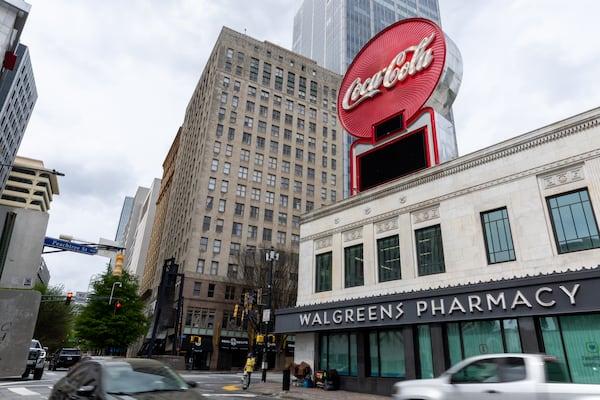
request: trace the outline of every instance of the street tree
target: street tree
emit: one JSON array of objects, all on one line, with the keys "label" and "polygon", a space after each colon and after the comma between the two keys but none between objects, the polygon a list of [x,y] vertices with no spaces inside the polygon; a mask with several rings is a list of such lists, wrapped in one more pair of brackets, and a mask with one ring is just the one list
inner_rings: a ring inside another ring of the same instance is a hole
[{"label": "street tree", "polygon": [[88,346],[96,349],[103,354],[124,354],[128,346],[133,343],[142,335],[146,333],[149,325],[149,319],[144,315],[145,304],[138,295],[139,284],[136,276],[123,269],[121,276],[114,276],[110,264],[105,272],[93,283],[93,291],[90,295],[88,302],[82,309],[75,321],[75,331],[80,338],[85,340]]},{"label": "street tree", "polygon": [[48,346],[51,352],[61,346],[63,340],[67,338],[72,330],[76,311],[74,305],[65,306],[65,299],[66,297],[63,285],[55,286],[47,286],[39,284],[33,288],[42,293],[42,300],[39,308],[38,315],[34,332],[34,337],[39,340],[44,346]]}]

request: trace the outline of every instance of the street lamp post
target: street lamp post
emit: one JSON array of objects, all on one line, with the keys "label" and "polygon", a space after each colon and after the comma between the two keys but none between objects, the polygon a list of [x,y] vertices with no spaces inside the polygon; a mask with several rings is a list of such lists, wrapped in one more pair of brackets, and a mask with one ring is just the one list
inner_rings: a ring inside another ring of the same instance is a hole
[{"label": "street lamp post", "polygon": [[122,283],[120,282],[114,282],[112,286],[111,293],[110,295],[108,304],[110,305],[112,302],[113,295],[114,293],[115,285],[116,285],[122,288]]},{"label": "street lamp post", "polygon": [[265,338],[263,350],[262,367],[262,381],[266,383],[266,377],[268,366],[267,352],[268,348],[268,339],[269,327],[271,316],[272,288],[273,265],[274,261],[279,260],[279,254],[272,248],[266,252],[266,261],[269,262],[269,268],[267,294],[267,303],[266,308],[263,312],[263,322],[265,326]]}]

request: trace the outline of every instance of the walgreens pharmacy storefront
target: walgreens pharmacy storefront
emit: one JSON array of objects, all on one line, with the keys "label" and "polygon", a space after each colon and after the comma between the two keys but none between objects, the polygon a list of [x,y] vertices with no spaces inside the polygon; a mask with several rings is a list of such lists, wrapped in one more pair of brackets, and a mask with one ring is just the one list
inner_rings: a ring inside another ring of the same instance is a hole
[{"label": "walgreens pharmacy storefront", "polygon": [[467,357],[480,354],[513,352],[522,353],[544,353],[553,355],[564,361],[574,382],[600,384],[600,268],[450,288],[351,300],[278,310],[275,330],[280,333],[296,333],[296,362],[307,361],[316,370],[337,370],[343,389],[362,392],[389,394],[393,383],[403,379],[430,378],[438,375],[450,366]]}]

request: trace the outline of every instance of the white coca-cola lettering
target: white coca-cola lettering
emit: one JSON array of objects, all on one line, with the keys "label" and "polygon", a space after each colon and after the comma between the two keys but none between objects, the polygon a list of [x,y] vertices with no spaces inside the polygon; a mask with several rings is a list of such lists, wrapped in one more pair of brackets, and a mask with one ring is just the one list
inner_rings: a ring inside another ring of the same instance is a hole
[{"label": "white coca-cola lettering", "polygon": [[[417,46],[410,46],[396,55],[391,61],[388,66],[377,72],[371,77],[367,78],[363,82],[360,77],[356,78],[348,88],[344,96],[342,104],[344,110],[351,110],[364,101],[375,96],[381,92],[381,86],[389,89],[394,87],[397,83],[405,80],[408,76],[412,76],[425,69],[430,66],[433,60],[433,49],[427,48],[433,41],[436,33],[432,33],[430,36],[423,38]],[[408,55],[413,52],[412,58],[407,61]]]}]

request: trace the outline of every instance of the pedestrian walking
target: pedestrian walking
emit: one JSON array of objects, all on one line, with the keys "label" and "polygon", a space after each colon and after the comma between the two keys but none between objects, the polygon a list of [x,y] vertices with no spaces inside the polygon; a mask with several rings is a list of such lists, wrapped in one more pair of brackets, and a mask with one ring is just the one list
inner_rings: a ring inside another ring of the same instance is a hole
[{"label": "pedestrian walking", "polygon": [[248,388],[250,384],[251,378],[251,374],[254,370],[255,366],[255,360],[252,353],[248,353],[247,359],[244,367],[243,380],[243,388],[244,390]]}]

